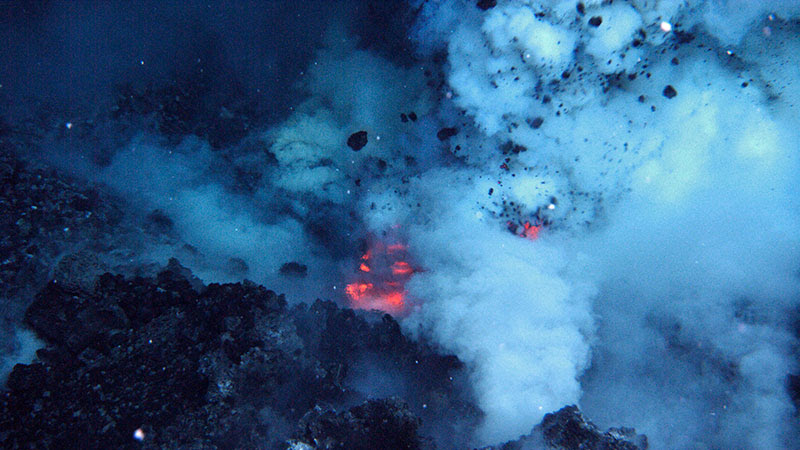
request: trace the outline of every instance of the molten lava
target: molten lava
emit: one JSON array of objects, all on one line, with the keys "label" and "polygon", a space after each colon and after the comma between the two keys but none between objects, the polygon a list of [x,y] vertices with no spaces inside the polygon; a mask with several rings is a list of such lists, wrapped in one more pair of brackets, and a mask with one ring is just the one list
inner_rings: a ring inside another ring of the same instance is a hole
[{"label": "molten lava", "polygon": [[512,221],[508,221],[507,224],[508,230],[512,233],[518,236],[526,238],[532,240],[538,240],[539,234],[543,227],[543,223],[538,220],[534,223],[529,222],[531,221],[526,221],[520,225]]},{"label": "molten lava", "polygon": [[407,280],[414,274],[415,270],[408,261],[407,246],[393,238],[389,239],[389,243],[372,237],[369,241],[369,248],[360,258],[358,265],[358,279],[348,284],[345,289],[350,306],[357,309],[378,310],[395,315],[407,314],[406,292],[404,287]]},{"label": "molten lava", "polygon": [[523,231],[522,236],[532,240],[535,240],[539,237],[539,233],[543,225],[533,225],[527,221],[523,224]]}]

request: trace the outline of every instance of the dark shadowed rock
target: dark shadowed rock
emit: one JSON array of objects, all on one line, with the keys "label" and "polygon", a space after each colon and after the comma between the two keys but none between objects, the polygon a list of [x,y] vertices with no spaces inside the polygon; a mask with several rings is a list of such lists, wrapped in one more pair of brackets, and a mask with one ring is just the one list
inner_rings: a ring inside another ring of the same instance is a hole
[{"label": "dark shadowed rock", "polygon": [[669,99],[671,99],[677,96],[678,94],[675,88],[671,85],[667,85],[663,90],[662,92],[663,96]]}]

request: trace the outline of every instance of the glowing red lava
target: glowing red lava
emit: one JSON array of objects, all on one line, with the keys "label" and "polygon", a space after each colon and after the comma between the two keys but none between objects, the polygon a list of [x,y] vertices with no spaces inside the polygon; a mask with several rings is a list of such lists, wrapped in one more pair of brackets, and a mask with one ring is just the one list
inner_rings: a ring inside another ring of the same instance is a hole
[{"label": "glowing red lava", "polygon": [[542,229],[542,225],[533,225],[527,221],[523,225],[523,229],[522,236],[523,236],[529,239],[534,240],[538,239],[540,230]]},{"label": "glowing red lava", "polygon": [[408,261],[407,246],[393,239],[388,243],[378,239],[370,239],[368,249],[360,258],[358,269],[359,273],[357,280],[346,285],[345,291],[350,307],[357,309],[378,310],[397,316],[401,316],[407,313],[406,291],[404,287],[407,280],[414,274],[415,270]]},{"label": "glowing red lava", "polygon": [[509,231],[518,236],[526,238],[532,240],[538,239],[541,229],[542,231],[543,225],[538,222],[535,225],[528,221],[526,221],[520,225],[512,221],[508,221],[507,226]]}]

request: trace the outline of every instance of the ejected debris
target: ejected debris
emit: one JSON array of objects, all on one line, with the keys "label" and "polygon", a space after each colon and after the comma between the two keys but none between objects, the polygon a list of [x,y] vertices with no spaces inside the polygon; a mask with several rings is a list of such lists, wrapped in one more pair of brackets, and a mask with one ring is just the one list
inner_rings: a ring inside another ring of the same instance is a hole
[{"label": "ejected debris", "polygon": [[354,151],[358,151],[362,149],[366,145],[368,141],[367,132],[362,130],[354,133],[350,135],[347,141],[347,145]]},{"label": "ejected debris", "polygon": [[532,119],[528,119],[528,123],[531,128],[536,129],[540,128],[544,121],[544,118],[539,116],[539,117],[534,118]]},{"label": "ejected debris", "polygon": [[663,90],[662,95],[663,93],[663,96],[669,99],[671,99],[677,96],[677,92],[675,88],[671,85],[667,85]]},{"label": "ejected debris", "polygon": [[477,3],[477,7],[482,10],[485,11],[492,8],[496,6],[497,3],[496,0],[479,0]]},{"label": "ejected debris", "polygon": [[441,128],[437,133],[437,137],[440,141],[444,141],[458,134],[458,129],[454,127],[444,127],[446,128]]}]

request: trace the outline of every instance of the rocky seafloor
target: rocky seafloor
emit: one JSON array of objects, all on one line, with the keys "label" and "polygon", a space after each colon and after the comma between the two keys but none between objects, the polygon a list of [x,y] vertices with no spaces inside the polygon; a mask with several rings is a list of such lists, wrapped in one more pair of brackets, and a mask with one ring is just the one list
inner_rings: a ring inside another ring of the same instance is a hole
[{"label": "rocky seafloor", "polygon": [[[31,364],[17,364],[10,376],[0,406],[0,440],[5,448],[59,448],[234,449],[243,448],[348,449],[398,448],[403,449],[458,448],[460,438],[481,416],[462,384],[462,363],[453,356],[439,354],[426,344],[408,339],[391,315],[355,312],[325,300],[288,307],[284,297],[251,282],[200,286],[174,258],[155,278],[127,278],[107,273],[100,276],[91,290],[53,280],[39,292],[25,314],[25,322],[46,344]],[[548,416],[525,437],[495,448],[614,449],[646,448],[646,440],[629,429],[598,430],[572,405]],[[350,374],[367,360],[394,379],[412,380],[404,397],[375,398],[359,389]]]}]

